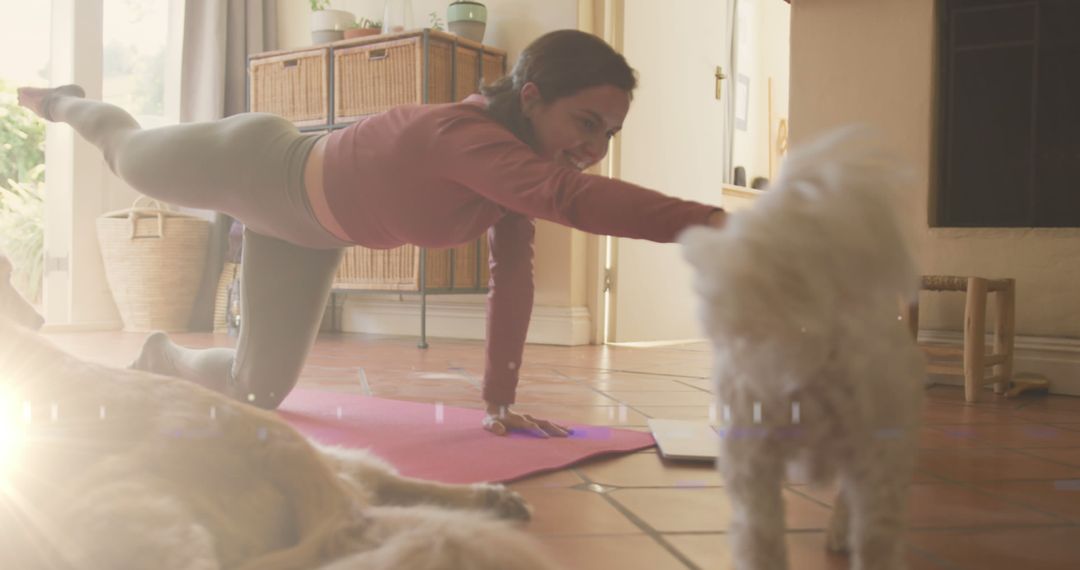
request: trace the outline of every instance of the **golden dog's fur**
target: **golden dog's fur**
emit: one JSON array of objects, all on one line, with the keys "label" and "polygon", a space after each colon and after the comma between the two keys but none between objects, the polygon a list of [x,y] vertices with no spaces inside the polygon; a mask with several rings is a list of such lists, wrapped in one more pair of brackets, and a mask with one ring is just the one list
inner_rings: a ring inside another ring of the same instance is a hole
[{"label": "golden dog's fur", "polygon": [[[37,335],[0,316],[0,422],[0,442],[14,458],[0,474],[0,569],[75,568],[82,570],[259,569],[545,569],[553,567],[529,538],[496,518],[525,519],[530,511],[519,496],[496,485],[452,486],[401,478],[382,462],[359,451],[317,447],[273,414],[229,399],[186,381],[83,362],[61,351]],[[12,444],[12,431],[18,432],[22,445]]]}]

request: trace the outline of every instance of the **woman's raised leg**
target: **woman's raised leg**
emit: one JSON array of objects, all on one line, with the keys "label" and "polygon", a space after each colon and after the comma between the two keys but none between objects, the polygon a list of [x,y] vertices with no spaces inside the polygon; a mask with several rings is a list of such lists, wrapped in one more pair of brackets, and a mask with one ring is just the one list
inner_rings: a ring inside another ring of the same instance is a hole
[{"label": "woman's raised leg", "polygon": [[140,193],[174,205],[218,211],[228,214],[256,231],[310,247],[338,247],[312,217],[304,195],[303,178],[306,158],[319,135],[300,133],[294,125],[282,117],[265,113],[244,113],[215,121],[188,123],[145,129],[124,109],[108,103],[85,99],[79,86],[68,85],[50,89],[24,88],[19,89],[20,102],[47,120],[67,123],[83,138],[100,149],[112,171]]},{"label": "woman's raised leg", "polygon": [[190,349],[176,345],[162,332],[150,335],[131,367],[184,378],[264,408],[275,408],[295,385],[316,336],[344,244],[326,232],[315,219],[305,198],[304,169],[307,155],[316,140],[313,135],[300,134],[286,119],[268,114],[244,114],[217,121],[144,129],[124,110],[108,103],[86,100],[76,85],[49,89],[20,89],[20,102],[44,118],[67,123],[102,151],[112,170],[141,193],[177,205],[215,210],[230,214],[245,224],[241,279],[241,329],[237,348]]}]

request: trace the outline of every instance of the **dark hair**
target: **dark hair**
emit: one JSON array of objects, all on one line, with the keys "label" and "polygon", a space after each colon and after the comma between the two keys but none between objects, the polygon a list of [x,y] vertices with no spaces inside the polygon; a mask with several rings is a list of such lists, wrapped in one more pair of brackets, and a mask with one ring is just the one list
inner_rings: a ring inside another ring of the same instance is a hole
[{"label": "dark hair", "polygon": [[534,129],[522,111],[520,94],[522,87],[531,81],[538,87],[543,101],[549,103],[560,98],[573,95],[586,88],[607,85],[615,86],[631,94],[637,83],[635,71],[628,65],[624,57],[597,36],[576,30],[559,30],[545,34],[528,45],[521,53],[510,74],[480,90],[489,100],[487,111],[491,117],[514,133],[517,137],[531,146],[535,146]]}]

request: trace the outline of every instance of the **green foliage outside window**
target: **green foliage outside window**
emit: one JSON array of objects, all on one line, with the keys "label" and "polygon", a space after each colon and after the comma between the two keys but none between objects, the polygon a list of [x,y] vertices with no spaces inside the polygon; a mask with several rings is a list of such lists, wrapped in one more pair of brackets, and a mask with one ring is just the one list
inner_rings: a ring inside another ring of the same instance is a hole
[{"label": "green foliage outside window", "polygon": [[16,270],[13,276],[16,287],[28,298],[35,302],[40,301],[43,264],[44,169],[44,123],[32,113],[18,105],[15,88],[0,80],[0,250],[10,258]]},{"label": "green foliage outside window", "polygon": [[28,183],[40,181],[42,174],[40,167],[44,161],[44,123],[31,112],[17,105],[15,88],[0,80],[0,185],[7,185],[8,179],[20,183]]}]

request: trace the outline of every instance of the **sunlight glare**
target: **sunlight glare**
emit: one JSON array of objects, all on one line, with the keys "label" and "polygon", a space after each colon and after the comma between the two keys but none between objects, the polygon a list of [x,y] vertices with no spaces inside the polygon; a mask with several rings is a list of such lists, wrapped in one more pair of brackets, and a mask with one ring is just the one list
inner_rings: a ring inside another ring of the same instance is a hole
[{"label": "sunlight glare", "polygon": [[0,481],[6,480],[15,467],[25,437],[26,425],[29,419],[24,406],[18,405],[18,399],[5,388],[0,387]]}]

